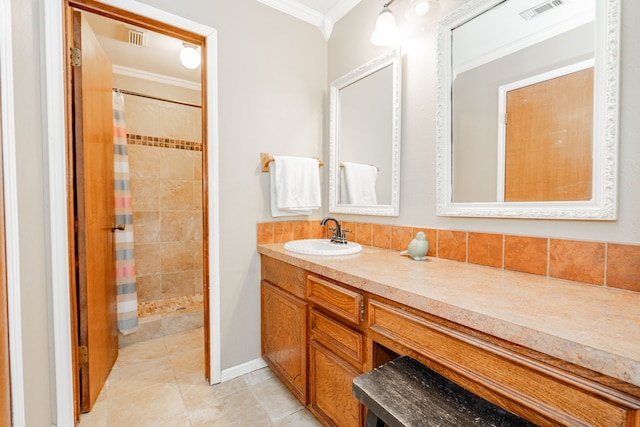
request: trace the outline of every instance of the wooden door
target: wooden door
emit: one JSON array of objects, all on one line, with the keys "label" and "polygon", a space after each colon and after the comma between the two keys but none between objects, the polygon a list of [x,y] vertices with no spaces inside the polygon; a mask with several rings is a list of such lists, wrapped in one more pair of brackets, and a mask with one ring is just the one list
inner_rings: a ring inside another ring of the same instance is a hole
[{"label": "wooden door", "polygon": [[[0,425],[11,426],[11,395],[9,345],[7,293],[6,258],[5,257],[5,237],[3,183],[3,176],[2,159],[0,155],[0,261]],[[0,138],[0,151],[1,153],[2,142]]]},{"label": "wooden door", "polygon": [[306,405],[306,303],[262,280],[261,292],[262,304],[262,356],[282,381],[302,403]]},{"label": "wooden door", "polygon": [[89,411],[93,406],[118,355],[118,343],[114,254],[114,234],[112,230],[114,218],[114,208],[112,78],[112,66],[92,31],[78,11],[73,13],[74,47],[81,49],[81,65],[73,69],[75,177],[77,228],[77,271],[79,322],[79,346],[87,349],[87,358],[80,357],[80,403],[82,411]]},{"label": "wooden door", "polygon": [[507,110],[504,201],[563,201],[590,200],[592,195],[592,135],[593,113],[593,67],[583,70],[507,92]]},{"label": "wooden door", "polygon": [[352,395],[352,380],[360,374],[355,368],[325,347],[317,341],[312,340],[309,347],[310,354],[309,361],[309,400],[311,411],[328,425],[344,427],[359,427],[364,425],[363,409],[361,403]]}]

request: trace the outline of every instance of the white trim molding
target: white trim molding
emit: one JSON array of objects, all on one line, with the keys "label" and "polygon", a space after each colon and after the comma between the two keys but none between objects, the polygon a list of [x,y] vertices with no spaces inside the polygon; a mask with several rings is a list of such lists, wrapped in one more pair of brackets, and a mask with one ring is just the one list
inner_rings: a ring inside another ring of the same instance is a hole
[{"label": "white trim molding", "polygon": [[[70,324],[70,302],[68,270],[67,215],[66,159],[65,104],[64,89],[65,85],[63,31],[63,2],[45,1],[44,6],[44,28],[46,99],[44,115],[47,121],[45,140],[48,144],[45,148],[47,165],[49,214],[47,226],[48,240],[47,256],[51,275],[49,286],[54,352],[51,356],[53,369],[55,417],[53,424],[62,427],[75,425],[74,418]],[[215,29],[133,0],[101,0],[101,3],[158,21],[204,36],[207,55],[206,95],[208,108],[207,145],[208,165],[209,235],[216,237],[209,239],[209,252],[210,344],[210,376],[212,384],[220,382],[220,315],[219,298],[220,290],[219,267],[219,215],[217,166],[218,162],[217,45],[217,34]]]},{"label": "white trim molding", "polygon": [[224,382],[246,374],[265,367],[267,366],[266,362],[261,358],[259,358],[228,368],[222,371],[221,382]]},{"label": "white trim molding", "polygon": [[48,142],[44,144],[45,162],[48,167],[48,172],[45,176],[47,188],[46,193],[49,219],[45,224],[47,246],[46,252],[48,292],[50,300],[50,315],[53,355],[50,354],[54,371],[52,375],[52,394],[55,401],[55,416],[54,425],[63,426],[74,426],[73,378],[69,265],[67,194],[66,146],[64,74],[65,66],[64,61],[63,15],[62,2],[45,2],[43,16],[45,28],[44,42],[46,101],[43,105],[43,117],[47,117],[43,140]]},{"label": "white trim molding", "polygon": [[323,14],[313,9],[293,0],[256,0],[259,2],[294,17],[318,27],[319,27],[323,19]]},{"label": "white trim molding", "polygon": [[140,79],[184,88],[197,91],[200,91],[202,87],[200,83],[159,74],[149,72],[137,69],[121,66],[113,63],[112,70],[113,74],[136,78]]},{"label": "white trim molding", "polygon": [[339,0],[328,10],[324,13],[309,7],[295,0],[256,0],[259,2],[310,24],[319,28],[325,40],[329,40],[333,29],[334,24],[338,21],[362,0]]},{"label": "white trim molding", "polygon": [[0,6],[0,64],[0,104],[1,116],[3,176],[4,204],[3,208],[5,221],[6,269],[9,343],[12,422],[14,427],[22,427],[26,426],[23,364],[21,308],[18,207],[17,186],[16,140],[15,131],[13,65],[11,25],[11,1],[1,1]]}]

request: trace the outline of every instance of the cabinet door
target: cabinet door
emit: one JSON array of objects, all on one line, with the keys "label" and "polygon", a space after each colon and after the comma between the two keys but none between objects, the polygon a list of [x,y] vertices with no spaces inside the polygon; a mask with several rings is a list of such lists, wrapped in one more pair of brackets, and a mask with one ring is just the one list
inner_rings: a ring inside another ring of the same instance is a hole
[{"label": "cabinet door", "polygon": [[262,353],[263,357],[274,372],[302,403],[306,405],[306,303],[293,296],[262,280],[261,294],[262,298]]},{"label": "cabinet door", "polygon": [[360,403],[352,394],[352,381],[360,373],[349,364],[315,341],[311,341],[310,348],[310,381],[309,388],[311,411],[327,425],[334,425],[340,427],[359,427],[363,425],[363,410]]}]

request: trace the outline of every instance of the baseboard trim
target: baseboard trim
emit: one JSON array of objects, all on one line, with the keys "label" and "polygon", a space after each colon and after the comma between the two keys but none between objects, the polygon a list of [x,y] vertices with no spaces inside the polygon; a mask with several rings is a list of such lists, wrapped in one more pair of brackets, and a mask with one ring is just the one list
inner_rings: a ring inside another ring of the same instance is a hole
[{"label": "baseboard trim", "polygon": [[267,366],[266,362],[262,358],[258,358],[233,367],[225,369],[221,371],[221,383],[243,375],[259,369],[263,368]]}]

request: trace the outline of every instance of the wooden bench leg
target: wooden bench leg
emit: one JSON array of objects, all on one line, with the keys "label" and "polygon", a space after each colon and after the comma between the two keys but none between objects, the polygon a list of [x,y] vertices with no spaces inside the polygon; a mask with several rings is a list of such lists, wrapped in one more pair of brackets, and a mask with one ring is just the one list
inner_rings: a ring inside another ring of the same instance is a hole
[{"label": "wooden bench leg", "polygon": [[374,412],[369,409],[367,409],[367,411],[365,427],[384,427],[385,425],[384,421],[379,418]]}]

